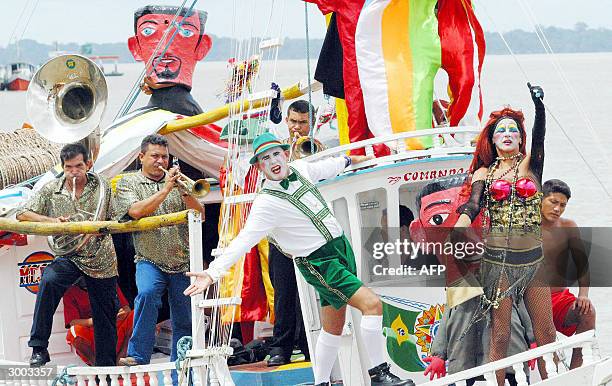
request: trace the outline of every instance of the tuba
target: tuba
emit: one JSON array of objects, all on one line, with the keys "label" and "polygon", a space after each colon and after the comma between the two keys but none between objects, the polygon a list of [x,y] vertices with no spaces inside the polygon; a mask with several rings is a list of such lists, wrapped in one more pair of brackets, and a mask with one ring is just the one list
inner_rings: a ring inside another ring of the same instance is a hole
[{"label": "tuba", "polygon": [[[26,97],[26,109],[31,124],[42,137],[57,143],[68,143],[79,142],[83,144],[90,154],[90,158],[93,162],[97,157],[100,145],[100,132],[99,125],[106,107],[108,94],[106,81],[100,68],[88,58],[78,55],[62,55],[48,61],[40,67],[33,77],[29,85]],[[49,246],[56,255],[64,255],[78,252],[93,235],[62,235],[48,237]],[[97,210],[92,214],[78,209],[78,213],[70,217],[70,221],[96,221],[105,218],[106,191],[103,182],[96,173],[87,173],[97,179],[98,189]],[[73,190],[73,200],[76,198]]]},{"label": "tuba", "polygon": [[324,145],[318,140],[309,136],[296,137],[296,138],[293,142],[290,151],[290,159],[291,161],[307,157],[314,154],[326,149],[325,145]]}]

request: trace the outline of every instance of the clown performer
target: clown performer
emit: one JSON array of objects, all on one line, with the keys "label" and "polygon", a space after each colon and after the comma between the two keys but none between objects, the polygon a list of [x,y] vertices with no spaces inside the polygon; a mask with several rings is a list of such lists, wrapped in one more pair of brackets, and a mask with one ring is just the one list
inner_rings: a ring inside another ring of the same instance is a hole
[{"label": "clown performer", "polygon": [[[532,99],[535,105],[535,120],[532,132],[531,154],[526,152],[526,136],[523,113],[508,107],[490,114],[490,118],[479,136],[470,170],[472,176],[471,193],[468,203],[460,209],[461,214],[454,228],[459,232],[470,226],[483,208],[490,223],[482,222],[486,237],[480,277],[484,292],[481,301],[483,316],[491,314],[490,362],[506,357],[511,334],[510,329],[513,302],[518,303],[523,297],[533,325],[536,342],[540,346],[553,342],[555,338],[555,329],[553,324],[550,291],[542,277],[539,268],[543,260],[540,210],[542,198],[541,185],[544,156],[545,114],[542,88],[528,84]],[[547,378],[544,360],[539,360],[539,369],[543,380]],[[496,375],[499,386],[504,384],[504,370],[499,370]]]},{"label": "clown performer", "polygon": [[[424,372],[425,376],[429,375],[431,379],[455,373],[485,364],[488,350],[489,331],[482,320],[472,327],[467,329],[478,310],[480,289],[478,281],[478,271],[481,256],[477,239],[474,243],[474,252],[458,260],[451,255],[444,255],[441,250],[436,254],[441,264],[446,265],[447,281],[447,301],[443,316],[433,340],[429,357],[423,359],[428,365]],[[468,174],[461,174],[439,179],[426,185],[415,198],[419,217],[410,224],[411,239],[424,243],[443,243],[459,216],[458,209],[466,203],[468,197],[462,192]],[[511,338],[508,354],[513,355],[527,350],[535,341],[533,337],[531,322],[523,302],[514,304],[511,323]],[[516,384],[513,368],[507,368],[506,377],[511,385]],[[472,225],[477,235],[479,229],[474,225],[483,220],[480,214]],[[467,379],[467,385],[473,385],[477,379]],[[535,359],[528,364],[535,369]],[[467,330],[466,336],[462,335]]]},{"label": "clown performer", "polygon": [[322,328],[316,345],[314,374],[316,385],[329,385],[331,371],[340,347],[341,333],[344,324],[347,304],[359,309],[363,315],[361,322],[361,335],[368,350],[372,367],[369,372],[373,386],[413,385],[412,380],[401,380],[390,372],[390,365],[385,362],[384,350],[385,344],[382,332],[382,304],[379,298],[356,277],[356,267],[352,249],[339,224],[314,184],[323,179],[335,177],[349,165],[367,160],[366,156],[346,156],[326,159],[311,163],[299,160],[288,164],[288,144],[282,144],[272,133],[264,133],[256,138],[253,143],[254,154],[250,161],[265,175],[262,189],[256,197],[245,225],[239,234],[217,259],[204,272],[190,272],[186,275],[195,277],[195,281],[185,290],[185,294],[192,296],[203,292],[222,277],[233,264],[264,236],[268,235],[274,238],[282,251],[294,257],[297,266],[307,282],[317,290],[321,299]]}]

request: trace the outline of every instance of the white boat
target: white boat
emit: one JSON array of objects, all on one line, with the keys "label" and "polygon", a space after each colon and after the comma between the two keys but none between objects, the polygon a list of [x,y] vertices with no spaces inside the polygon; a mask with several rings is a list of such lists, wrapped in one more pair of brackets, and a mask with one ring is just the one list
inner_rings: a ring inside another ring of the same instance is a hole
[{"label": "white boat", "polygon": [[[358,274],[364,283],[382,296],[402,299],[422,306],[421,312],[440,308],[445,300],[443,287],[428,287],[428,278],[400,279],[379,279],[369,275],[371,259],[363,253],[363,248],[373,229],[379,227],[383,211],[387,209],[388,229],[399,228],[399,213],[394,208],[404,205],[416,213],[415,197],[425,184],[437,178],[466,172],[474,150],[469,144],[449,147],[436,140],[435,146],[426,150],[406,150],[399,146],[396,153],[360,164],[335,178],[317,184],[354,247]],[[0,249],[0,279],[3,284],[4,296],[0,297],[0,310],[15,310],[0,314],[0,365],[25,364],[31,352],[27,346],[37,288],[42,269],[52,260],[45,236],[29,236],[25,237],[13,234],[5,234]],[[482,374],[489,386],[495,384],[494,370],[514,366],[520,386],[526,385],[522,362],[544,355],[550,379],[532,384],[551,385],[612,385],[612,358],[600,358],[595,332],[588,332],[428,383],[420,371],[405,371],[389,356],[395,374],[415,379],[416,383],[432,385],[465,384],[465,380]],[[194,348],[187,355],[192,361],[183,365],[194,370],[194,385],[216,384],[227,385],[240,384],[231,379],[225,360],[231,352],[225,339],[218,345],[214,339],[205,339],[198,326],[205,320],[201,312],[204,307],[220,307],[239,303],[242,299],[233,297],[205,300],[196,296],[192,299]],[[112,386],[117,386],[121,380],[132,379],[138,386],[171,384],[170,371],[176,365],[163,358],[161,363],[130,367],[71,367],[66,369],[67,374],[75,376],[79,386],[96,383],[96,376],[103,382],[109,375]],[[361,314],[349,307],[343,335],[343,343],[334,373],[346,386],[368,385],[366,350],[357,328]],[[307,158],[306,162],[362,147],[368,148],[377,143],[402,143],[405,138],[463,133],[478,133],[480,128],[461,127],[423,130],[382,137],[330,149]],[[313,289],[298,276],[301,304],[311,352],[321,327],[317,297]],[[61,306],[56,313],[49,348],[54,365],[64,366],[81,362],[64,341],[65,331]],[[584,366],[571,371],[557,372],[552,357],[555,351],[579,346],[583,348]],[[197,217],[190,215],[190,232],[191,270],[202,270],[201,229]],[[253,200],[252,194],[224,198],[226,203],[244,203]],[[26,376],[18,382],[22,385],[41,385],[41,380]],[[428,321],[431,333],[428,338],[435,338],[435,319]],[[421,361],[426,351],[425,346],[413,361]]]},{"label": "white boat", "polygon": [[[354,246],[363,245],[369,229],[377,227],[383,209],[405,205],[414,210],[414,197],[425,184],[438,176],[450,175],[464,172],[468,166],[473,147],[438,147],[422,151],[408,151],[370,161],[333,179],[319,184],[320,189]],[[516,374],[523,374],[523,361],[544,355],[551,378],[544,381],[530,383],[546,385],[601,385],[612,384],[612,358],[600,358],[595,332],[591,331],[495,362],[471,369],[431,382],[426,382],[422,374],[405,372],[394,363],[393,372],[415,379],[418,384],[436,385],[459,384],[478,375],[484,375],[488,384],[494,384],[494,370],[509,367],[519,369]],[[3,246],[0,250],[0,280],[11,285],[5,287],[5,296],[0,298],[0,309],[16,311],[9,313],[3,312],[0,327],[2,363],[26,361],[30,353],[25,344],[28,338],[36,286],[41,270],[51,259],[44,236],[28,236],[28,244],[23,246]],[[425,279],[377,281],[363,273],[369,272],[369,256],[364,256],[361,248],[354,248],[359,276],[380,295],[410,299],[415,302],[434,305],[444,303],[444,290],[439,287],[426,287]],[[335,375],[347,385],[366,385],[367,360],[358,329],[353,328],[359,323],[360,313],[349,307],[344,333],[344,343],[340,353]],[[108,374],[112,379],[129,374],[139,380],[147,373],[161,372],[165,382],[173,364],[157,364],[133,367],[101,368],[76,367],[68,369],[68,373],[76,375],[80,381],[95,375]],[[299,278],[299,288],[309,344],[313,346],[320,327],[318,302],[314,290]],[[61,308],[57,313],[49,348],[55,364],[75,363],[77,359],[64,342],[65,330],[61,321]],[[422,135],[463,132],[477,132],[478,128],[447,128],[415,133],[407,133],[334,148],[310,157],[315,159],[357,147]],[[582,367],[571,371],[557,372],[552,359],[553,352],[578,346],[583,347],[584,363]],[[397,227],[400,221],[396,211],[388,210],[388,228]],[[194,368],[210,366],[202,356],[191,364]],[[197,243],[192,248],[192,261],[198,261]],[[518,377],[519,385],[525,385],[526,378]],[[193,309],[198,309],[198,301],[194,300]],[[220,384],[233,384],[229,379]],[[21,384],[38,384],[25,381]]]},{"label": "white boat", "polygon": [[36,70],[36,67],[29,63],[20,62],[16,63],[9,64],[9,73],[8,78],[6,82],[6,88],[11,91],[23,91],[27,90],[30,81]]},{"label": "white boat", "polygon": [[0,65],[0,91],[3,91],[6,87],[6,82],[8,78],[8,71],[5,65]]},{"label": "white boat", "polygon": [[[96,62],[103,72],[105,76],[120,76],[124,74],[118,71],[118,64],[119,56],[113,55],[105,55],[103,56],[88,56],[88,58]],[[111,62],[113,66],[113,70],[108,70],[103,66],[106,62],[108,67],[108,62]]]}]

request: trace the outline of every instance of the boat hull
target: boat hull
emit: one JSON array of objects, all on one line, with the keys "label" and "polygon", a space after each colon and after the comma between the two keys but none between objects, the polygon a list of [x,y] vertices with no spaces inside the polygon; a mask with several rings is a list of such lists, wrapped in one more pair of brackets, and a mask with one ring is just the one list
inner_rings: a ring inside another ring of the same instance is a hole
[{"label": "boat hull", "polygon": [[7,87],[8,90],[13,91],[26,91],[28,88],[30,81],[30,80],[20,78],[16,78],[14,79],[9,81]]},{"label": "boat hull", "polygon": [[[417,195],[425,185],[439,178],[467,172],[472,156],[464,153],[434,157],[408,159],[397,162],[380,163],[374,167],[345,174],[318,184],[319,189],[352,244],[359,278],[379,295],[389,299],[398,299],[419,307],[415,323],[442,307],[445,301],[444,282],[432,283],[426,276],[383,278],[377,276],[373,267],[375,262],[365,248],[373,238],[375,230],[380,227],[383,210],[388,209],[387,214],[388,229],[399,229],[399,204],[407,207],[418,217],[415,201]],[[361,315],[358,311],[349,307],[346,317],[344,340],[334,372],[336,379],[342,377],[344,384],[365,386],[368,378],[369,359],[358,328],[352,327],[360,325]],[[298,285],[301,304],[310,351],[314,353],[314,345],[321,327],[318,301],[314,290],[299,276]],[[422,348],[415,346],[415,355],[409,363],[403,363],[401,367],[392,360],[393,372],[399,376],[412,378],[416,381],[424,381],[422,358],[429,355],[429,345]],[[431,326],[420,326],[434,332],[439,319],[431,320]],[[433,336],[425,336],[429,341]]]}]

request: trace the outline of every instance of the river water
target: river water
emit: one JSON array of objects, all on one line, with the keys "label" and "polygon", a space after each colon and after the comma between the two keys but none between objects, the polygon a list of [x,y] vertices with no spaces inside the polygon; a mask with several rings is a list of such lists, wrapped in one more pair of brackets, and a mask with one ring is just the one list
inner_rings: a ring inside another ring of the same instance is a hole
[{"label": "river water", "polygon": [[[608,114],[612,108],[612,53],[592,54],[565,54],[554,57],[543,55],[487,56],[482,75],[485,118],[491,110],[508,104],[524,110],[529,128],[533,118],[533,109],[526,84],[527,80],[544,88],[548,111],[544,179],[558,178],[567,182],[573,191],[565,216],[575,219],[580,226],[612,226],[612,200],[603,187],[612,193],[612,175],[608,158],[612,158],[612,125]],[[205,110],[218,106],[223,102],[216,95],[221,93],[224,88],[227,71],[224,62],[204,62],[199,64],[194,76],[193,95]],[[142,64],[119,64],[119,69],[125,76],[108,78],[109,102],[103,125],[110,123],[142,69]],[[612,307],[608,302],[612,295],[612,288],[591,288],[591,297],[597,309],[597,326],[602,352],[612,355]],[[12,131],[26,121],[25,92],[0,92],[0,114],[2,118],[1,131]],[[278,61],[276,80],[282,87],[307,78],[306,61]],[[436,90],[438,97],[446,94],[442,75],[436,83]],[[146,105],[146,97],[141,95],[133,106]],[[323,101],[323,96],[319,93],[312,96],[315,105]],[[571,86],[566,88],[564,78]]]}]

